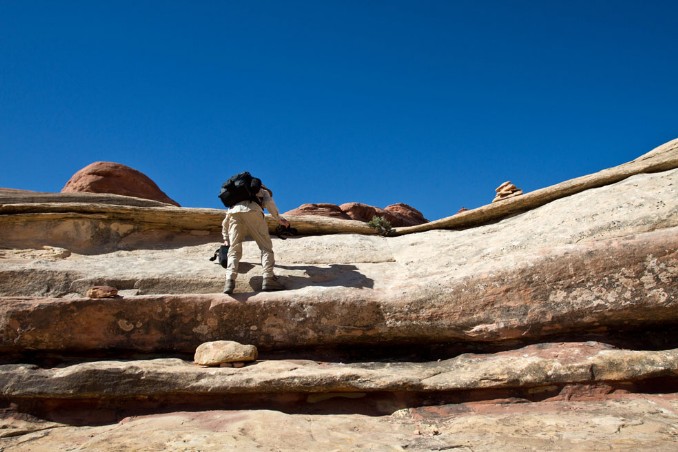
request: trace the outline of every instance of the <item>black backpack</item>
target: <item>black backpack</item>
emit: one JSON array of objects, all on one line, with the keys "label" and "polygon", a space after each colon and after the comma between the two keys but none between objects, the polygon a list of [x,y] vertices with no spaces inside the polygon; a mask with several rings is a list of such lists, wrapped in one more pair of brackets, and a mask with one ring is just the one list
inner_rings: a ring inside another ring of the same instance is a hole
[{"label": "black backpack", "polygon": [[258,202],[257,194],[261,188],[262,184],[260,179],[251,176],[250,172],[244,172],[233,176],[223,183],[219,196],[225,207],[229,208],[240,202],[248,200]]}]

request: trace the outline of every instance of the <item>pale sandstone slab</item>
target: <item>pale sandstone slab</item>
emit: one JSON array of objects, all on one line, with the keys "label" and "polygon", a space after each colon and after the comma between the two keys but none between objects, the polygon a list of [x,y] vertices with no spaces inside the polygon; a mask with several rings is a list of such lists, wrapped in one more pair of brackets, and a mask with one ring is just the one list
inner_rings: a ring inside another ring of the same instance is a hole
[{"label": "pale sandstone slab", "polygon": [[147,451],[186,450],[214,451],[235,450],[350,452],[358,450],[391,451],[421,451],[444,450],[479,451],[520,450],[632,450],[675,451],[678,420],[678,398],[674,395],[630,395],[605,401],[504,404],[470,404],[404,409],[387,416],[369,416],[354,414],[319,415],[305,414],[286,414],[271,410],[237,411],[218,410],[171,413],[130,417],[111,425],[77,427],[53,423],[22,421],[20,426],[11,417],[0,420],[0,427],[12,434],[0,439],[0,446],[6,451],[92,450],[102,451],[143,450]]},{"label": "pale sandstone slab", "polygon": [[[3,238],[3,247],[28,248],[46,245],[62,247],[83,254],[97,254],[123,249],[151,249],[157,247],[177,247],[215,242],[221,242],[221,224],[226,210],[216,209],[165,207],[147,207],[83,203],[2,203],[0,197],[0,233]],[[301,235],[318,234],[341,234],[352,233],[369,235],[377,233],[364,222],[307,215],[294,216],[291,224]],[[267,222],[272,235],[278,223],[267,214]]]},{"label": "pale sandstone slab", "polygon": [[6,189],[0,189],[0,204],[44,204],[61,203],[122,205],[144,207],[166,207],[170,205],[159,201],[115,194],[107,193],[70,193],[36,192]]},{"label": "pale sandstone slab", "polygon": [[0,297],[0,352],[18,352],[25,350],[89,350],[117,348],[132,350],[193,352],[200,343],[225,339],[257,346],[260,350],[313,345],[427,343],[454,341],[497,341],[544,338],[554,334],[571,334],[656,324],[671,324],[678,321],[678,235],[676,227],[622,238],[581,243],[551,250],[548,254],[508,268],[462,277],[456,274],[437,274],[412,281],[395,280],[377,290],[365,276],[354,270],[342,274],[344,278],[275,293],[180,295],[150,295],[107,300]]},{"label": "pale sandstone slab", "polygon": [[588,190],[599,187],[616,183],[636,174],[668,171],[678,167],[678,138],[660,146],[630,162],[589,175],[584,176],[531,192],[496,203],[460,213],[456,215],[420,225],[395,229],[397,234],[404,234],[439,229],[465,228],[476,225],[498,220],[514,214],[537,208],[550,202]]},{"label": "pale sandstone slab", "polygon": [[[254,244],[246,244],[247,270],[234,298],[220,295],[157,295],[108,300],[50,298],[56,294],[74,296],[92,285],[116,282],[116,287],[151,294],[208,293],[223,282],[219,267],[204,261],[218,241],[222,211],[215,209],[152,208],[74,204],[0,203],[0,235],[9,247],[13,239],[31,249],[1,250],[0,289],[6,294],[48,295],[43,300],[11,296],[0,300],[0,352],[7,353],[30,351],[191,351],[202,342],[227,338],[261,345],[269,350],[295,346],[495,341],[546,340],[553,334],[579,335],[633,327],[646,329],[677,324],[678,177],[675,140],[631,163],[513,199],[438,223],[433,227],[467,229],[462,231],[438,230],[385,239],[350,224],[340,226],[313,218],[299,223],[302,233],[355,232],[351,235],[276,240],[278,271],[291,290],[274,294],[255,294],[258,255]],[[19,424],[2,423],[0,450],[126,449],[263,450],[432,450],[441,449],[504,450],[532,448],[540,450],[621,449],[675,450],[677,402],[674,396],[622,396],[601,402],[430,406],[397,411],[391,416],[306,416],[258,411],[183,413],[129,419],[109,426],[76,428],[25,419]],[[127,404],[146,400],[150,394],[211,397],[274,391],[299,392],[312,407],[337,398],[357,407],[363,395],[386,390],[395,392],[482,391],[517,388],[539,391],[552,387],[633,382],[676,381],[676,351],[635,352],[579,343],[569,347],[538,346],[492,355],[466,355],[434,363],[320,363],[313,361],[262,361],[241,369],[202,369],[180,360],[94,362],[43,369],[21,364],[2,366],[0,387],[8,399],[46,398],[107,400],[122,395]],[[63,252],[53,253],[42,245],[63,246]]]},{"label": "pale sandstone slab", "polygon": [[[502,271],[518,266],[535,265],[545,256],[573,246],[573,253],[588,242],[623,237],[678,225],[678,169],[662,173],[637,175],[617,184],[586,191],[496,223],[460,231],[439,230],[392,238],[352,234],[311,236],[282,240],[274,238],[278,274],[285,276],[287,288],[295,290],[313,286],[328,287],[342,286],[381,289],[398,284],[422,284],[428,279],[436,285],[439,278],[459,278]],[[223,286],[224,270],[206,259],[213,254],[218,242],[208,244],[175,248],[128,250],[89,256],[73,253],[67,258],[56,260],[49,253],[38,250],[0,250],[0,295],[43,296],[63,296],[70,293],[84,295],[87,287],[106,283],[124,290],[137,290],[139,294],[166,293],[220,293]],[[255,291],[260,283],[255,278],[261,275],[260,254],[255,244],[248,242],[244,246],[243,269],[236,293]]]},{"label": "pale sandstone slab", "polygon": [[678,376],[678,350],[652,351],[619,350],[593,342],[544,344],[490,355],[464,354],[452,359],[422,363],[400,362],[332,363],[303,360],[266,360],[240,369],[224,368],[205,368],[177,359],[165,359],[126,361],[95,361],[49,369],[43,369],[33,365],[11,364],[0,366],[0,394],[5,398],[99,398],[158,397],[180,394],[195,396],[246,393],[307,393],[432,392],[497,389],[534,388],[557,385],[635,382],[653,378]]}]

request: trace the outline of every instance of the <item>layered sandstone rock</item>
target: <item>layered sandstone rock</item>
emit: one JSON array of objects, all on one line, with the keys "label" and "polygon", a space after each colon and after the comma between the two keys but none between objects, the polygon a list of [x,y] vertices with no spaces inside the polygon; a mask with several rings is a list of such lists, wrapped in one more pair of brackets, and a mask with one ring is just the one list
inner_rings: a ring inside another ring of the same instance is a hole
[{"label": "layered sandstone rock", "polygon": [[[172,206],[149,204],[157,202],[107,194],[101,202],[90,203],[91,197],[104,196],[82,193],[65,195],[67,200],[60,199],[62,195],[47,194],[47,199],[41,197],[35,202],[14,197],[6,198],[0,193],[0,213],[4,221],[0,221],[0,235],[3,239],[2,246],[22,249],[46,246],[59,247],[83,254],[96,254],[118,250],[165,248],[172,248],[207,243],[221,242],[221,226],[226,210],[212,209],[178,209]],[[364,222],[313,215],[300,215],[290,218],[292,225],[301,235],[334,234],[377,234]],[[270,233],[274,234],[278,224],[270,215],[266,217]]]},{"label": "layered sandstone rock", "polygon": [[[99,300],[80,298],[26,298],[10,297],[0,298],[0,352],[9,354],[29,350],[60,350],[137,349],[149,352],[192,352],[201,343],[225,338],[254,345],[261,350],[304,347],[341,347],[374,343],[395,346],[406,343],[500,343],[506,341],[547,340],[555,335],[575,334],[579,337],[659,324],[678,325],[678,227],[578,245],[559,246],[548,253],[538,245],[536,256],[528,250],[509,253],[490,263],[479,261],[466,263],[470,270],[456,269],[452,264],[433,271],[426,260],[414,261],[415,254],[425,251],[411,241],[393,243],[399,260],[409,261],[410,280],[387,261],[394,255],[386,252],[378,263],[324,264],[326,256],[314,256],[319,260],[298,264],[280,259],[280,281],[290,290],[274,293],[260,293],[261,275],[259,266],[243,271],[235,295],[211,294],[162,294]],[[166,280],[151,278],[127,285],[156,293],[180,291],[182,285],[195,293],[198,280],[215,292],[220,292],[224,269],[207,261],[204,267],[188,269],[185,262],[168,263]],[[73,290],[79,276],[65,274],[61,282],[64,291]],[[256,249],[249,249],[245,262],[256,263]],[[193,280],[181,275],[183,267],[196,275]],[[429,258],[444,258],[445,248]],[[436,238],[434,234],[428,246],[435,247]],[[349,253],[343,258],[357,261]],[[208,270],[215,277],[206,280]]]},{"label": "layered sandstone rock", "polygon": [[110,205],[143,207],[167,207],[168,203],[152,200],[107,193],[91,193],[85,192],[63,193],[55,193],[16,191],[0,189],[0,205],[33,206],[34,209],[43,206],[54,204],[63,204],[67,205],[84,204],[91,208],[94,205]]},{"label": "layered sandstone rock", "polygon": [[512,183],[509,181],[503,183],[495,190],[496,194],[494,199],[492,201],[493,203],[507,199],[513,197],[518,196],[523,194],[522,190],[518,188]]},{"label": "layered sandstone rock", "polygon": [[[282,450],[436,450],[466,448],[475,450],[520,449],[674,448],[678,381],[678,143],[671,142],[630,163],[423,225],[399,228],[399,237],[378,237],[364,222],[311,215],[290,218],[302,234],[289,240],[274,239],[277,273],[288,291],[261,293],[260,253],[254,242],[245,242],[237,288],[232,296],[222,294],[224,269],[208,260],[221,240],[217,229],[224,211],[112,203],[59,202],[42,194],[0,193],[0,358],[0,447],[8,450],[88,448],[107,450],[163,448],[212,450],[255,448]],[[257,347],[257,356],[246,367],[198,367],[192,362],[196,348],[205,342],[235,341]],[[114,285],[122,296],[104,299],[86,298],[89,287]]]},{"label": "layered sandstone rock", "polygon": [[[178,359],[89,362],[51,368],[22,365],[0,365],[0,381],[4,396],[20,401],[0,418],[0,443],[9,450],[30,444],[36,450],[83,448],[102,450],[165,448],[185,448],[187,443],[199,451],[250,448],[285,451],[374,449],[441,450],[463,446],[474,450],[523,449],[527,445],[536,449],[589,449],[619,448],[673,450],[675,443],[675,425],[678,421],[678,397],[674,394],[656,394],[668,388],[660,384],[676,375],[677,359],[676,350],[638,352],[619,350],[597,343],[556,343],[528,347],[491,356],[469,354],[429,363],[322,363],[304,360],[260,361],[243,368],[200,368]],[[42,398],[49,400],[50,411],[43,412],[44,419],[14,411]],[[138,415],[142,407],[154,408],[163,414]],[[179,407],[172,413],[167,412],[168,403]],[[478,400],[483,392],[495,400]],[[654,394],[629,394],[629,390]]]},{"label": "layered sandstone rock", "polygon": [[113,162],[94,162],[75,173],[62,189],[62,193],[75,193],[82,192],[115,194],[158,201],[179,206],[177,202],[168,197],[148,176],[134,169],[122,164]]},{"label": "layered sandstone rock", "polygon": [[30,440],[30,450],[93,450],[106,451],[135,450],[198,450],[207,452],[228,450],[305,451],[322,452],[329,451],[350,452],[360,450],[388,451],[393,450],[422,451],[461,450],[465,451],[534,450],[634,450],[675,451],[675,426],[678,422],[678,398],[674,395],[632,395],[612,397],[606,400],[559,401],[530,403],[490,403],[469,401],[461,404],[402,408],[388,415],[344,414],[360,407],[360,399],[345,399],[336,393],[330,402],[346,402],[342,405],[331,407],[340,414],[328,415],[321,411],[324,402],[309,405],[308,413],[293,414],[264,408],[255,410],[230,410],[219,408],[206,411],[191,409],[147,415],[133,415],[106,425],[78,426],[77,419],[65,417],[62,423],[46,421],[28,415],[6,416],[1,419],[4,436],[1,440],[7,451],[25,450]]},{"label": "layered sandstone rock", "polygon": [[[182,359],[163,359],[127,361],[95,361],[48,369],[22,364],[0,365],[0,381],[4,396],[28,398],[41,397],[60,399],[95,398],[167,397],[174,394],[182,394],[190,386],[192,396],[213,396],[246,393],[307,395],[334,393],[372,393],[385,391],[414,394],[482,390],[526,390],[540,387],[542,394],[533,398],[562,398],[575,389],[569,385],[607,385],[607,394],[635,382],[678,375],[678,349],[658,351],[640,351],[618,350],[603,344],[589,342],[585,343],[547,343],[489,355],[464,354],[454,358],[425,363],[401,362],[386,363],[380,362],[337,363],[304,360],[263,360],[241,369],[202,368]],[[220,341],[197,349],[195,363],[207,366],[217,366],[224,362],[253,361],[257,358],[256,349],[228,341]],[[88,391],[84,394],[78,389],[86,385]],[[460,394],[454,394],[449,399],[461,399]],[[527,390],[522,397],[529,398]]]},{"label": "layered sandstone rock", "polygon": [[[74,254],[65,259],[41,260],[7,253],[0,290],[3,295],[50,295],[45,299],[25,300],[14,298],[2,300],[4,351],[13,353],[22,349],[84,349],[100,347],[142,347],[146,350],[193,350],[202,342],[227,338],[265,348],[290,347],[297,344],[333,346],[374,341],[395,344],[405,341],[497,341],[543,337],[574,332],[613,331],[621,325],[650,325],[653,321],[676,322],[676,280],[678,169],[657,174],[641,174],[611,186],[590,190],[490,225],[459,231],[434,231],[391,238],[360,235],[322,235],[275,241],[278,275],[289,290],[277,293],[254,293],[261,288],[260,255],[255,243],[245,243],[243,265],[234,297],[222,296],[224,270],[206,259],[214,253],[215,243],[174,249],[126,251],[89,256]],[[88,287],[105,284],[146,295],[141,303],[129,296],[100,303],[81,299]],[[130,335],[120,335],[119,320],[124,326],[140,324]],[[90,312],[101,322],[89,335],[74,332],[92,330]],[[51,318],[69,319],[56,325]]]}]

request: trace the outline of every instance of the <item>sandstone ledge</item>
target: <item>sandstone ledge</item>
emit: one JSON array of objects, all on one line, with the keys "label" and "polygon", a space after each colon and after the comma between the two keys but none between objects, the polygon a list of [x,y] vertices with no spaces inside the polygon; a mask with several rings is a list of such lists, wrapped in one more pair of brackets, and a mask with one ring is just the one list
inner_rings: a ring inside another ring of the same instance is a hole
[{"label": "sandstone ledge", "polygon": [[350,287],[310,287],[273,293],[237,294],[233,297],[221,294],[152,295],[117,298],[107,300],[9,297],[0,298],[0,352],[21,353],[26,350],[49,351],[123,350],[193,352],[200,343],[216,340],[231,340],[256,346],[261,350],[322,346],[333,347],[354,344],[383,345],[458,342],[493,342],[543,339],[555,335],[570,335],[677,324],[678,320],[678,237],[676,227],[619,239],[599,241],[585,246],[580,253],[573,245],[514,269],[459,278],[423,279],[415,284],[384,286],[381,290]]},{"label": "sandstone ledge", "polygon": [[[159,246],[172,247],[221,241],[220,225],[224,214],[222,209],[178,208],[136,198],[112,195],[94,195],[18,194],[12,191],[0,192],[0,234],[3,238],[3,247],[28,248],[37,244],[62,247],[81,253],[93,254],[120,249],[154,248]],[[522,195],[417,226],[395,228],[395,233],[399,235],[439,229],[464,229],[490,223],[590,189],[615,183],[637,174],[662,172],[678,168],[678,139],[667,143],[631,162]],[[365,222],[307,215],[292,217],[293,226],[303,235],[332,234],[376,234]],[[268,216],[269,229],[273,232],[277,224]]]},{"label": "sandstone ledge", "polygon": [[[112,200],[107,206],[86,197],[32,200],[0,203],[0,238],[25,249],[0,251],[0,345],[0,372],[0,449],[199,450],[357,450],[534,449],[538,450],[623,449],[675,450],[677,420],[678,233],[677,170],[656,173],[676,166],[676,140],[631,163],[474,211],[434,224],[439,230],[386,238],[376,236],[363,225],[312,219],[298,228],[305,235],[336,233],[339,224],[355,235],[305,237],[275,243],[280,273],[292,289],[279,293],[257,293],[257,249],[245,246],[250,272],[233,298],[218,293],[221,274],[203,261],[218,241],[222,211],[215,209],[181,209]],[[204,369],[168,356],[190,356],[200,343],[227,338],[261,347],[263,360],[241,369]],[[123,296],[107,300],[80,298],[92,284],[124,283]],[[620,348],[662,351],[630,351],[582,341],[594,337],[599,341],[616,334]],[[342,364],[322,351],[332,347],[353,352]],[[27,412],[85,427],[78,428],[30,419]],[[457,354],[463,351],[512,350],[491,355]],[[116,361],[73,362],[97,356],[116,357]],[[122,360],[139,356],[142,351],[165,359]],[[128,418],[117,424],[121,416],[163,412],[167,414]],[[107,410],[107,427],[92,427]],[[659,339],[644,348],[641,336]],[[239,411],[194,411],[228,407]],[[577,341],[527,346],[542,341]],[[317,360],[271,359],[292,356]]]},{"label": "sandstone ledge", "polygon": [[449,229],[466,228],[498,220],[502,218],[539,207],[557,199],[573,195],[594,188],[612,184],[618,182],[636,174],[660,172],[678,168],[678,138],[660,146],[630,162],[589,175],[584,176],[531,192],[494,203],[475,209],[462,212],[452,216],[416,226],[395,228],[396,234],[406,234],[437,229]]},{"label": "sandstone ledge", "polygon": [[130,196],[114,194],[90,193],[63,193],[35,192],[0,188],[0,205],[15,204],[51,204],[55,203],[96,204],[128,206],[147,207],[179,207],[173,205],[158,201]]},{"label": "sandstone ledge", "polygon": [[401,409],[388,416],[306,414],[288,414],[267,409],[243,411],[219,409],[204,411],[195,410],[127,417],[110,425],[79,427],[40,420],[20,413],[0,419],[0,444],[8,450],[135,450],[198,450],[206,452],[220,452],[225,450],[306,451],[313,452],[371,450],[377,451],[396,450],[419,451],[446,450],[478,451],[519,450],[632,450],[675,451],[676,429],[678,422],[678,398],[674,395],[630,395],[599,400],[574,403],[565,401],[530,403],[470,403]]},{"label": "sandstone ledge", "polygon": [[[226,210],[170,207],[129,206],[82,203],[58,202],[54,203],[24,203],[0,204],[0,232],[3,237],[3,247],[16,248],[31,248],[37,244],[61,247],[84,254],[96,254],[122,249],[145,249],[163,247],[168,248],[222,241],[221,226]],[[292,225],[301,235],[338,234],[376,234],[375,230],[363,222],[312,216],[296,216]],[[273,235],[278,224],[267,214],[268,228]]]},{"label": "sandstone ledge", "polygon": [[5,399],[26,398],[104,398],[155,397],[180,394],[207,395],[246,393],[295,393],[434,392],[546,387],[555,385],[558,389],[570,384],[623,383],[678,376],[678,349],[659,351],[634,351],[613,349],[597,342],[544,344],[490,355],[467,354],[443,361],[423,363],[392,362],[388,363],[332,363],[301,360],[260,361],[242,368],[204,368],[179,359],[89,362],[44,370],[34,365],[16,364],[0,366],[0,393]]}]

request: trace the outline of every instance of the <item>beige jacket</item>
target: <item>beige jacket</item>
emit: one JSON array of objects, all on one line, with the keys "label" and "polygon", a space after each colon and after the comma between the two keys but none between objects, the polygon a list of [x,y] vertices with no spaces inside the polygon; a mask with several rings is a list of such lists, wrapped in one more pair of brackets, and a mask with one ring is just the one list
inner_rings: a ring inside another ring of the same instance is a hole
[{"label": "beige jacket", "polygon": [[258,211],[263,212],[262,206],[267,210],[276,221],[280,221],[280,217],[278,209],[269,191],[263,188],[257,193],[257,197],[262,200],[261,206],[257,203],[253,201],[243,201],[235,205],[228,209],[226,216],[222,223],[222,234],[224,241],[228,241],[228,220],[230,214],[243,212]]}]

